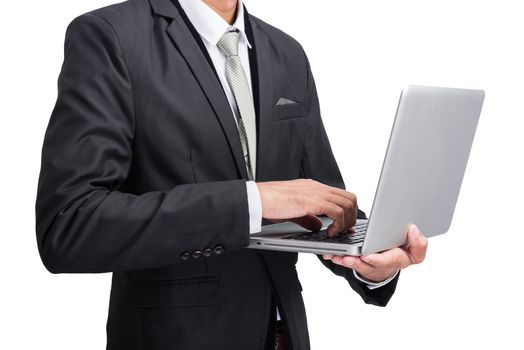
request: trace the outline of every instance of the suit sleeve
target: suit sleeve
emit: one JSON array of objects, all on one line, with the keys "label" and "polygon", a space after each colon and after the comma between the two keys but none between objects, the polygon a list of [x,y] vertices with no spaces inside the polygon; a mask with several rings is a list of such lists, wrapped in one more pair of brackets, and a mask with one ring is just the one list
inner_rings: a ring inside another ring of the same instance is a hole
[{"label": "suit sleeve", "polygon": [[[340,172],[332,151],[329,142],[320,114],[319,102],[314,81],[309,64],[306,57],[307,67],[307,83],[306,114],[307,132],[304,145],[302,160],[302,177],[312,179],[339,188],[346,189]],[[373,290],[369,289],[367,285],[355,278],[352,270],[325,260],[318,256],[322,263],[334,273],[345,278],[349,283],[352,289],[358,293],[366,303],[381,306],[385,306],[393,295],[398,280],[398,276],[386,285]],[[366,219],[366,214],[359,209],[358,214],[358,219]]]},{"label": "suit sleeve", "polygon": [[105,272],[157,267],[181,262],[181,254],[219,246],[227,251],[243,248],[249,243],[249,216],[245,180],[180,185],[169,190],[134,194],[120,191],[127,177],[133,159],[134,113],[132,84],[116,33],[108,22],[92,14],[79,16],[70,24],[66,33],[63,65],[58,81],[58,98],[50,120],[43,144],[41,169],[36,204],[36,229],[39,252],[46,268],[52,272]]}]

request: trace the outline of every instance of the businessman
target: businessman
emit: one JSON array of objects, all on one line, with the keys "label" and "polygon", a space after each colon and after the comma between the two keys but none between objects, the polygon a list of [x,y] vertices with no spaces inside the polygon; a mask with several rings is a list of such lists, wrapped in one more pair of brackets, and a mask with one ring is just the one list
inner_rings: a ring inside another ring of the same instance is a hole
[{"label": "businessman", "polygon": [[[66,32],[63,67],[58,82],[58,98],[45,136],[36,208],[36,228],[40,254],[47,269],[54,273],[82,273],[113,272],[107,332],[107,348],[112,350],[201,349],[309,349],[305,310],[295,266],[297,253],[248,251],[249,234],[260,231],[262,223],[290,220],[312,230],[320,229],[319,215],[327,215],[334,220],[328,231],[331,236],[348,229],[365,214],[357,209],[356,196],[346,191],[322,123],[316,91],[309,63],[300,45],[287,35],[248,13],[240,0],[131,0],[83,14],[72,21]],[[319,259],[334,273],[345,278],[366,303],[384,306],[390,300],[398,280],[399,270],[424,259],[428,242],[415,226],[410,227],[407,246],[360,258],[325,255]]]}]

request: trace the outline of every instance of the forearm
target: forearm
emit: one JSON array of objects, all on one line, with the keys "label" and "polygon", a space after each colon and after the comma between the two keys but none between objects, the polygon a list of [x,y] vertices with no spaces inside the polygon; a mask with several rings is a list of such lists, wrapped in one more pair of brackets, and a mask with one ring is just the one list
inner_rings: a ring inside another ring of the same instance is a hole
[{"label": "forearm", "polygon": [[[37,233],[39,249],[43,262],[51,272],[103,272],[157,267],[180,262],[182,253],[221,246],[227,251],[243,248],[248,245],[249,235],[249,216],[245,180],[185,185],[178,186],[168,192],[151,192],[138,195],[100,189],[91,191],[82,197],[72,200],[55,213],[48,212],[42,202],[37,203]],[[41,192],[42,198],[47,197]]]}]

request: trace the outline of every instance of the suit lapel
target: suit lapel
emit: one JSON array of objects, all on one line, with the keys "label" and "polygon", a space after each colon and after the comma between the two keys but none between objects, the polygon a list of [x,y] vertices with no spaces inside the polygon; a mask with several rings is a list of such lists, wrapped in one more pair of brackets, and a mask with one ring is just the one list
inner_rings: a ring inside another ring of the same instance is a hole
[{"label": "suit lapel", "polygon": [[254,19],[249,15],[245,17],[250,22],[253,33],[253,38],[256,55],[256,68],[258,88],[253,90],[255,94],[258,89],[258,117],[257,172],[257,180],[266,180],[270,179],[267,166],[269,161],[268,157],[271,144],[270,126],[272,113],[273,97],[273,83],[272,68],[270,60],[270,50],[267,36],[261,31]]},{"label": "suit lapel", "polygon": [[229,103],[220,83],[215,74],[212,67],[209,63],[198,45],[180,14],[173,3],[168,0],[151,0],[154,9],[163,11],[159,14],[172,18],[172,20],[166,30],[167,34],[176,48],[184,58],[189,67],[207,98],[218,119],[227,139],[236,164],[237,170],[241,177],[247,179],[247,172],[237,127]]}]

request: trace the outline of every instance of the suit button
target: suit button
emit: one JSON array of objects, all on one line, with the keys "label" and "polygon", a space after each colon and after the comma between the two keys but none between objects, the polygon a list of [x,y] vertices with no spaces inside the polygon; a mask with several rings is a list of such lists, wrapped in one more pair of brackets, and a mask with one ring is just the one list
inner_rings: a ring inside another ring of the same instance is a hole
[{"label": "suit button", "polygon": [[225,249],[224,248],[223,246],[219,245],[218,245],[214,248],[213,252],[217,255],[219,255],[223,253]]},{"label": "suit button", "polygon": [[190,259],[191,255],[189,252],[184,252],[180,255],[180,259],[184,261],[186,261]]},{"label": "suit button", "polygon": [[208,257],[212,255],[213,253],[213,251],[209,248],[207,248],[202,251],[202,255],[205,257]]},{"label": "suit button", "polygon": [[197,259],[201,257],[202,256],[202,252],[200,250],[197,250],[193,251],[191,256],[192,256],[193,259]]}]

